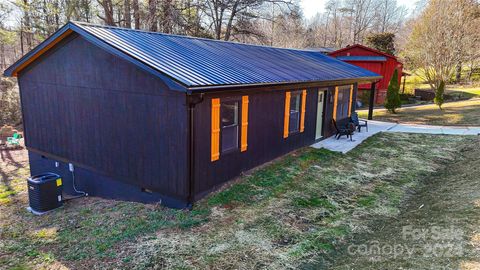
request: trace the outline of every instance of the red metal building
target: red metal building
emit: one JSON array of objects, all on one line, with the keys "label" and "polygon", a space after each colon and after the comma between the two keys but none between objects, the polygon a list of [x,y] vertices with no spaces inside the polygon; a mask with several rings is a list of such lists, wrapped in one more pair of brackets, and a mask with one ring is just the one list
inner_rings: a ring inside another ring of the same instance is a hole
[{"label": "red metal building", "polygon": [[[338,59],[374,72],[384,77],[376,84],[375,104],[382,104],[384,103],[389,82],[395,69],[398,69],[399,81],[399,85],[401,82],[403,64],[394,56],[359,44],[355,44],[329,53],[329,55]],[[371,88],[371,84],[363,84],[359,86],[358,98],[359,97],[364,94],[368,94]]]}]

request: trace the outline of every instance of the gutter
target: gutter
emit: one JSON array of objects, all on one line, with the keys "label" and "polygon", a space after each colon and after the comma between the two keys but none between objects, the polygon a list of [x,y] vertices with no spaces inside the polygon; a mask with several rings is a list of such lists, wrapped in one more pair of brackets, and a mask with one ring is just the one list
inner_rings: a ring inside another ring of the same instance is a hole
[{"label": "gutter", "polygon": [[349,78],[333,80],[324,81],[302,82],[294,82],[288,83],[282,82],[266,83],[244,84],[222,85],[200,86],[191,86],[187,88],[187,93],[191,94],[197,92],[213,92],[227,90],[247,90],[252,88],[267,87],[283,87],[283,90],[286,86],[295,87],[320,87],[341,85],[346,84],[359,83],[359,84],[372,82],[377,81],[383,78],[382,76],[373,76],[371,77]]},{"label": "gutter", "polygon": [[195,114],[195,106],[200,103],[204,101],[204,93],[196,94],[187,93],[186,98],[186,103],[188,107],[188,148],[188,187],[187,208],[192,209],[194,201],[195,193],[195,146],[195,136],[194,132],[195,128],[195,122],[194,118]]}]

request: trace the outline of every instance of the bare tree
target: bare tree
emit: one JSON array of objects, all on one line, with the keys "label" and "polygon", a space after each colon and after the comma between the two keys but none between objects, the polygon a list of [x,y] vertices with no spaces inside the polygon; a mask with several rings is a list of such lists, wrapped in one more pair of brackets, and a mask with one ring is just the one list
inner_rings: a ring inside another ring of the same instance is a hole
[{"label": "bare tree", "polygon": [[148,28],[149,30],[154,32],[158,31],[158,26],[157,7],[157,0],[148,0],[148,11],[147,22]]},{"label": "bare tree", "polygon": [[352,33],[353,43],[362,43],[365,36],[370,27],[371,27],[375,17],[375,11],[378,7],[376,2],[373,0],[348,0],[349,3],[348,6],[351,10],[352,17],[351,19],[353,24],[352,29]]},{"label": "bare tree", "polygon": [[400,6],[397,4],[397,0],[378,0],[379,2],[377,8],[375,12],[374,27],[378,33],[391,32],[398,32],[402,24],[403,20],[407,14],[407,10],[404,6]]},{"label": "bare tree", "polygon": [[124,26],[128,28],[131,28],[131,7],[130,0],[124,0]]},{"label": "bare tree", "polygon": [[[22,15],[23,15],[20,22],[20,39],[21,51],[22,55],[26,53],[26,50],[31,50],[33,46],[33,34],[31,26],[31,8],[30,3],[26,0],[22,0],[24,1],[20,2],[20,7],[23,13]],[[25,47],[26,44],[26,49]]]},{"label": "bare tree", "polygon": [[134,19],[135,29],[140,29],[140,13],[139,4],[138,0],[132,0],[133,17]]},{"label": "bare tree", "polygon": [[112,0],[98,0],[98,2],[103,9],[103,16],[99,15],[98,15],[104,22],[107,25],[115,26],[114,16],[114,12]]},{"label": "bare tree", "polygon": [[161,23],[162,27],[162,32],[167,33],[171,33],[173,32],[174,14],[174,6],[172,2],[172,0],[163,0],[161,5],[162,9]]},{"label": "bare tree", "polygon": [[261,0],[205,0],[204,11],[213,29],[214,37],[218,39],[230,40],[235,23],[239,16],[242,16],[242,20],[244,20],[257,17],[260,14],[253,12],[248,12],[252,10],[258,10],[266,3],[275,3],[289,6],[294,4],[291,0],[267,0],[269,1]]},{"label": "bare tree", "polygon": [[[478,16],[479,4],[474,0],[454,0],[448,1],[436,0],[432,0],[416,22],[409,41],[407,45],[406,55],[410,65],[418,69],[418,73],[436,92],[441,84],[448,82],[454,73],[455,69],[459,62],[462,62],[469,57],[464,47],[464,40],[477,39],[471,35],[478,35],[478,25],[480,25],[480,20]],[[477,29],[472,32],[471,29]]]}]

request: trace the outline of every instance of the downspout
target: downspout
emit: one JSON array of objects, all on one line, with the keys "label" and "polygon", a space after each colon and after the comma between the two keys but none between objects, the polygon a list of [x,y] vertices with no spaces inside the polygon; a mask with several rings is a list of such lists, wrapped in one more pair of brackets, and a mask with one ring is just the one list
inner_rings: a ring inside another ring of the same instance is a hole
[{"label": "downspout", "polygon": [[194,135],[195,122],[194,118],[195,106],[200,103],[204,100],[204,93],[196,94],[188,93],[186,98],[188,107],[188,120],[189,124],[188,129],[188,146],[189,144],[188,153],[188,189],[187,208],[192,209],[194,201],[195,191],[194,189],[195,185],[194,176],[195,178],[195,133]]}]

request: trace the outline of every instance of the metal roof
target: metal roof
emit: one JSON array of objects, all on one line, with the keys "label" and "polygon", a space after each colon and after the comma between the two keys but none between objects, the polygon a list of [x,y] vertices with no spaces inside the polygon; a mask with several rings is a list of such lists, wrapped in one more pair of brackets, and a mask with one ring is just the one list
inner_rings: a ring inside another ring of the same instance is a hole
[{"label": "metal roof", "polygon": [[383,62],[386,61],[386,57],[380,56],[339,56],[335,58],[339,59],[337,60],[348,61],[379,61]]},{"label": "metal roof", "polygon": [[345,47],[329,53],[329,55],[333,56],[343,52],[349,51],[355,49],[360,49],[372,52],[380,56],[383,56],[397,60],[397,58],[393,55],[388,54],[384,52],[359,44],[354,44],[352,45],[348,45]]},{"label": "metal roof", "polygon": [[377,79],[382,76],[372,72],[338,60],[318,52],[262,46],[175,35],[74,22],[70,22],[4,72],[7,76],[15,75],[18,68],[30,63],[30,58],[46,49],[66,31],[73,31],[103,47],[111,47],[133,59],[132,62],[142,65],[144,69],[157,74],[165,75],[189,88],[215,86],[297,83],[325,81],[334,81],[358,79]]},{"label": "metal roof", "polygon": [[335,48],[331,47],[307,47],[309,48],[305,48],[305,50],[310,51],[320,52],[324,54],[327,54],[336,50]]}]

